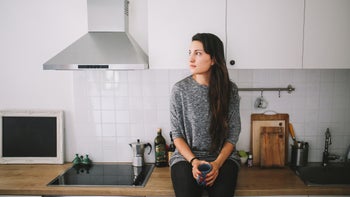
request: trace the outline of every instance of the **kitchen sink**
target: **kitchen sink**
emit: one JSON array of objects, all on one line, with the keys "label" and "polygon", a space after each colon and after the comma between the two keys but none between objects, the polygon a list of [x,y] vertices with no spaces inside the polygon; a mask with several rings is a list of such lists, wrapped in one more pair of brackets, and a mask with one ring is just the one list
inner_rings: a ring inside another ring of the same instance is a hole
[{"label": "kitchen sink", "polygon": [[311,186],[333,186],[350,185],[350,163],[330,163],[326,167],[322,166],[322,163],[310,163],[306,166],[300,167],[295,168],[295,171],[298,176],[303,180],[306,185]]}]

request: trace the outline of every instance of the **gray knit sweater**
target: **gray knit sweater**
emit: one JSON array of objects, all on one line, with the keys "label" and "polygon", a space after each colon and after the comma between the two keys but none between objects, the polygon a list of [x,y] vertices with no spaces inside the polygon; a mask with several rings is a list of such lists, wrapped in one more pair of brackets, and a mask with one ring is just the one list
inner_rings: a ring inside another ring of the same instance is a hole
[{"label": "gray knit sweater", "polygon": [[[181,137],[185,140],[196,157],[208,161],[214,161],[218,155],[217,154],[209,153],[211,142],[211,138],[209,132],[210,120],[208,95],[208,87],[197,83],[191,76],[189,76],[173,85],[170,103],[170,109],[171,131],[174,139]],[[229,134],[226,141],[236,145],[238,140],[241,128],[239,108],[239,98],[237,84],[233,84],[231,95],[231,100],[229,106]],[[186,161],[182,155],[176,150],[175,151],[169,162],[170,166],[171,166],[180,161]],[[236,150],[228,157],[239,165],[239,157]]]}]

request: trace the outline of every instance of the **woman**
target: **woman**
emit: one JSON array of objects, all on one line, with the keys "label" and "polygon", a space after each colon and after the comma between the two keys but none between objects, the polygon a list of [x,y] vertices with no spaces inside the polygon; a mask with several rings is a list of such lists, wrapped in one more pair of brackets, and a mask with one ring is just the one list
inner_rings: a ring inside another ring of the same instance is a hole
[{"label": "woman", "polygon": [[[170,109],[171,123],[171,130],[176,148],[176,150],[170,160],[172,182],[177,197],[192,197],[201,196],[204,189],[207,190],[210,197],[234,196],[237,176],[240,163],[235,147],[237,141],[240,133],[240,122],[238,89],[236,85],[230,81],[225,61],[223,43],[217,36],[207,33],[200,33],[193,36],[189,51],[189,67],[192,75],[176,83],[172,90]],[[202,187],[197,184],[196,180],[200,173],[198,166],[204,163],[209,163],[213,169],[206,176],[206,187]]]}]

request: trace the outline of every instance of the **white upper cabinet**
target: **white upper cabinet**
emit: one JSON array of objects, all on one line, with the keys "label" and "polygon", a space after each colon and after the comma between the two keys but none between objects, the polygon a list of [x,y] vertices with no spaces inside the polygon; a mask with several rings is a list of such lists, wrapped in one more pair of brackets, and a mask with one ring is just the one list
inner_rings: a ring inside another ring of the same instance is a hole
[{"label": "white upper cabinet", "polygon": [[[304,0],[227,0],[227,63],[229,68],[251,69],[268,68],[302,68],[303,25],[304,7]],[[235,60],[235,65],[230,65],[231,60]]]},{"label": "white upper cabinet", "polygon": [[305,11],[305,28],[304,51],[304,57],[303,68],[350,68],[350,0],[306,0]]},{"label": "white upper cabinet", "polygon": [[[187,68],[188,56],[188,50],[193,34],[200,32],[210,32],[219,36],[225,44],[226,50],[227,64],[229,68],[248,69],[262,69],[269,68],[273,69],[296,68],[350,68],[350,0],[189,0],[148,0],[148,29],[143,36],[148,35],[148,50],[150,69],[180,69]],[[229,64],[234,61],[234,65]]]},{"label": "white upper cabinet", "polygon": [[220,37],[225,44],[225,0],[149,0],[148,9],[148,44],[149,64],[151,69],[188,69],[188,52],[192,36],[197,33],[208,32],[213,33]]}]

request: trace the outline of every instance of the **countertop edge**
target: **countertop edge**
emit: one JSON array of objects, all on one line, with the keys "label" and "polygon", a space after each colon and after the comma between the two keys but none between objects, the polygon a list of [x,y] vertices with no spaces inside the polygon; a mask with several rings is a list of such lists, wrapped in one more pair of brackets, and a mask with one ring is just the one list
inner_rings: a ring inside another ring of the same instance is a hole
[{"label": "countertop edge", "polygon": [[[119,195],[128,196],[175,196],[171,182],[169,167],[161,168],[155,167],[145,187],[122,187],[100,186],[85,187],[81,186],[69,186],[65,187],[59,186],[46,186],[48,182],[69,168],[71,164],[67,163],[62,165],[0,165],[0,195],[64,195],[113,196]],[[350,187],[330,187],[306,186],[296,174],[289,168],[277,169],[261,169],[257,167],[250,168],[242,167],[239,173],[238,181],[235,195],[242,196],[248,196],[295,195],[350,195]],[[30,182],[35,179],[37,182]]]}]

